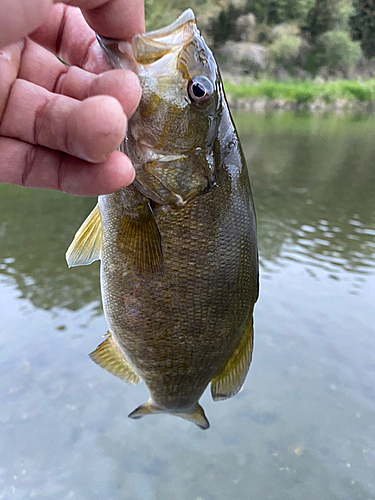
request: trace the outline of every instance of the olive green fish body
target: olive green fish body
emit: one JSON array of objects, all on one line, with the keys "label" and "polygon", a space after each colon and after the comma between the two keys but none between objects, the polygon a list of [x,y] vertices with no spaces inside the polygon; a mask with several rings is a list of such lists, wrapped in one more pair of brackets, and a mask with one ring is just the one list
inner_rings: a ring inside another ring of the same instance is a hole
[{"label": "olive green fish body", "polygon": [[173,412],[189,407],[196,403],[212,378],[217,375],[231,356],[241,337],[257,296],[257,260],[255,236],[255,220],[248,177],[235,132],[231,129],[232,143],[220,145],[217,185],[181,208],[169,210],[156,216],[163,246],[164,260],[163,271],[151,276],[141,276],[128,264],[121,251],[114,245],[123,212],[121,198],[126,195],[127,187],[122,192],[100,197],[99,202],[103,224],[102,270],[101,275],[104,306],[109,327],[129,361],[146,384],[156,405]]},{"label": "olive green fish body", "polygon": [[[255,214],[248,174],[240,144],[226,102],[215,60],[198,32],[192,12],[187,10],[174,24],[162,30],[139,36],[131,45],[143,91],[140,106],[130,121],[127,140],[123,146],[136,168],[136,179],[133,184],[115,193],[99,197],[99,210],[93,211],[76,236],[67,255],[69,265],[88,263],[100,257],[102,296],[109,332],[106,339],[91,356],[100,365],[128,382],[136,383],[142,378],[150,393],[150,401],[129,415],[135,419],[149,413],[170,413],[191,420],[204,429],[210,426],[198,401],[209,383],[214,400],[224,399],[233,395],[239,390],[246,376],[251,360],[253,340],[252,320],[253,308],[258,296],[258,265]],[[116,41],[99,39],[114,67],[123,67],[123,54],[129,48]]]}]

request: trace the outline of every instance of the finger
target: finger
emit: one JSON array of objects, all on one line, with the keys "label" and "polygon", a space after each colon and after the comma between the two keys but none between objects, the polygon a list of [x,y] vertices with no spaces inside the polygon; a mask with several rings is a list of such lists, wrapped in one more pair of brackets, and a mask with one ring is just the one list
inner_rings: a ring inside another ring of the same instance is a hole
[{"label": "finger", "polygon": [[91,27],[98,33],[104,36],[126,40],[130,40],[135,34],[144,32],[144,1],[140,0],[68,0],[64,3],[82,8],[85,16]]},{"label": "finger", "polygon": [[16,42],[34,30],[42,23],[48,12],[52,4],[52,0],[24,0],[1,0],[0,17],[0,48]]},{"label": "finger", "polygon": [[92,72],[98,73],[112,68],[102,50],[96,40],[95,33],[87,24],[79,8],[69,7],[63,4],[58,4],[53,6],[45,20],[36,31],[30,34],[30,38],[37,43],[41,45],[60,57],[64,61],[72,65],[78,66]]},{"label": "finger", "polygon": [[59,150],[88,161],[97,162],[104,161],[120,144],[124,139],[126,131],[127,119],[119,102],[115,98],[108,96],[97,96],[91,97],[82,102],[65,96],[54,94],[31,83],[24,80],[17,79],[10,93],[0,126],[0,135],[19,139],[27,143],[40,145]]},{"label": "finger", "polygon": [[[44,22],[37,30],[30,34],[30,38],[36,42],[42,45],[68,63],[85,69],[92,72],[98,73],[112,68],[96,40],[95,33],[88,25],[85,20],[80,9],[73,7],[68,7],[62,4],[58,4],[53,6]],[[132,25],[130,19],[125,19],[122,13],[114,23],[113,31],[109,32],[104,29],[104,34],[110,37],[125,39],[130,39],[134,34],[137,24]],[[137,0],[136,14],[142,21],[138,22],[138,31],[144,31],[143,18],[140,14],[143,10],[143,1]],[[103,34],[100,29],[100,20],[93,23],[99,33]],[[122,3],[132,5],[134,1]],[[122,26],[118,32],[116,26]],[[104,16],[101,23],[104,23]],[[93,13],[94,17],[98,14]]]},{"label": "finger", "polygon": [[134,179],[134,170],[130,161],[126,156],[117,151],[113,152],[105,162],[98,164],[92,164],[60,152],[50,150],[46,148],[25,143],[15,139],[0,138],[0,182],[13,184],[33,188],[52,189],[83,196],[95,196],[114,192],[130,184]]},{"label": "finger", "polygon": [[20,63],[19,78],[23,79],[45,88],[50,91],[68,96],[81,101],[93,95],[110,95],[116,98],[122,106],[125,114],[130,117],[138,105],[141,93],[139,81],[136,75],[130,71],[120,70],[113,70],[97,75],[73,66],[69,67],[61,63],[53,54],[34,42],[28,40],[22,53],[22,59]]},{"label": "finger", "polygon": [[[84,2],[83,11],[86,19],[91,27],[99,34],[107,37],[125,40],[131,40],[134,35],[145,31],[144,18],[144,1],[140,0],[112,0],[101,6],[90,9],[90,1]],[[79,0],[74,2],[75,5],[82,4]]]},{"label": "finger", "polygon": [[116,98],[121,104],[125,114],[128,118],[133,114],[139,103],[141,95],[141,89],[138,77],[133,72],[125,70],[114,70],[97,75],[87,72],[76,67],[71,67],[59,82],[56,88],[56,92],[81,100],[87,97],[97,95],[110,95]]}]

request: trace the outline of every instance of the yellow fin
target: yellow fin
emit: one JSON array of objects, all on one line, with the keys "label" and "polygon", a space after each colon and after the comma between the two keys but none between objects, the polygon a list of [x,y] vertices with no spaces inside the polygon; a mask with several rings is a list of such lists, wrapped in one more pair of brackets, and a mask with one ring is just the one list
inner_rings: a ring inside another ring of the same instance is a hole
[{"label": "yellow fin", "polygon": [[209,422],[206,417],[205,413],[202,407],[197,402],[192,412],[187,413],[179,412],[169,412],[168,410],[160,408],[154,406],[151,399],[146,403],[141,405],[127,416],[133,419],[139,419],[146,415],[165,413],[182,418],[196,424],[200,428],[204,430],[208,429],[210,426]]},{"label": "yellow fin", "polygon": [[139,419],[146,415],[154,414],[159,413],[163,413],[161,412],[156,410],[153,406],[151,401],[150,400],[146,403],[141,405],[128,415],[129,418],[135,419]]},{"label": "yellow fin", "polygon": [[192,413],[174,413],[173,415],[177,416],[184,419],[196,424],[200,429],[205,430],[209,428],[210,426],[209,422],[202,407],[197,403]]},{"label": "yellow fin", "polygon": [[122,216],[119,227],[117,244],[119,249],[126,257],[130,266],[133,266],[138,274],[148,276],[159,273],[163,270],[163,253],[161,236],[153,213],[148,203],[139,206],[134,210],[134,214]]},{"label": "yellow fin", "polygon": [[214,401],[223,400],[231,397],[239,391],[245,380],[252,359],[253,343],[253,323],[252,312],[251,312],[245,326],[243,334],[239,344],[223,369],[217,376],[212,379],[211,384],[211,393]]},{"label": "yellow fin", "polygon": [[89,356],[94,362],[114,375],[131,384],[137,384],[141,380],[140,378],[126,360],[114,342],[111,333],[107,331],[106,338]]},{"label": "yellow fin", "polygon": [[97,204],[75,235],[73,240],[66,253],[66,260],[69,267],[71,267],[90,264],[96,260],[100,259],[100,256],[102,244],[102,230],[101,217],[98,205]]}]

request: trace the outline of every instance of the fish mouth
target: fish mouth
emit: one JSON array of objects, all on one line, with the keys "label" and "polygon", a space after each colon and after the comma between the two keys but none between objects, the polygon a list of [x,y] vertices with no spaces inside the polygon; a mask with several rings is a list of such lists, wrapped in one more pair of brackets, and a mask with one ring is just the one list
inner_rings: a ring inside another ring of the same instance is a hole
[{"label": "fish mouth", "polygon": [[191,9],[187,9],[180,15],[178,19],[169,25],[163,28],[134,36],[131,43],[127,41],[107,38],[97,34],[96,37],[100,45],[110,61],[115,68],[128,69],[137,73],[137,64],[146,65],[151,64],[157,61],[167,54],[178,52],[183,47],[188,44],[198,31],[195,16]]},{"label": "fish mouth", "polygon": [[165,55],[174,51],[189,43],[198,30],[194,13],[191,9],[187,9],[180,15],[178,19],[169,25],[163,28],[142,34],[134,36],[132,42],[133,55],[136,61],[140,64],[151,64]]}]

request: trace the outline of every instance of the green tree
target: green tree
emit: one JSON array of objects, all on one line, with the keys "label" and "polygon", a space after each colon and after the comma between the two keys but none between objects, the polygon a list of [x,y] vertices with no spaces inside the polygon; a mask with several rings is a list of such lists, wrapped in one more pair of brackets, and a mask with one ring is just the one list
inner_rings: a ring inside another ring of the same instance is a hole
[{"label": "green tree", "polygon": [[349,69],[355,65],[361,56],[361,49],[358,42],[353,42],[347,32],[341,31],[329,31],[320,35],[317,39],[317,60],[320,66],[325,66],[334,72],[338,70],[344,73],[347,73]]},{"label": "green tree", "polygon": [[348,31],[348,23],[352,8],[351,0],[315,0],[315,4],[311,9],[307,15],[305,24],[303,25],[303,29],[310,34],[312,40],[315,41],[315,38],[326,32],[335,30]]},{"label": "green tree", "polygon": [[361,42],[362,50],[366,57],[371,58],[375,56],[375,4],[374,0],[354,0],[353,2],[354,12],[350,19],[350,26],[353,39]]},{"label": "green tree", "polygon": [[234,40],[238,40],[238,32],[236,28],[236,21],[241,14],[243,14],[244,10],[242,7],[237,7],[230,3],[227,8],[222,10],[217,17],[212,18],[210,26],[207,31],[212,38],[214,46],[219,46],[226,42],[229,39]]}]

